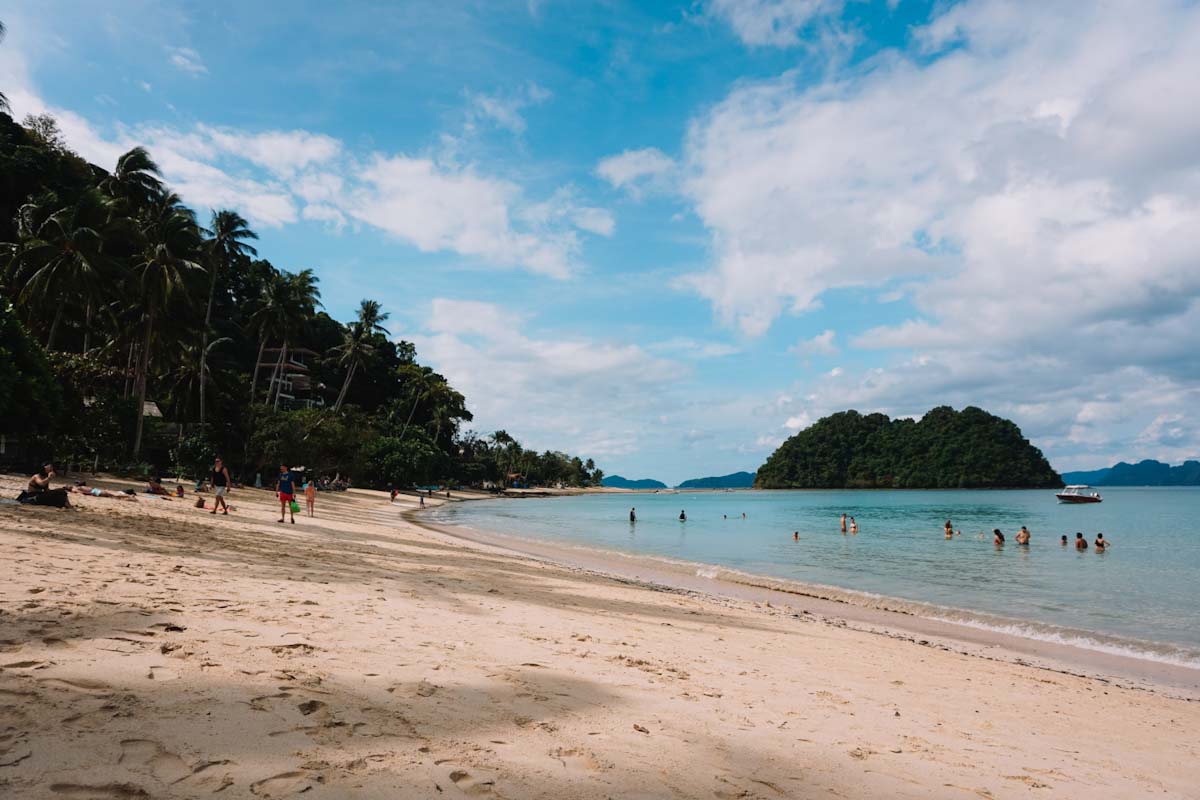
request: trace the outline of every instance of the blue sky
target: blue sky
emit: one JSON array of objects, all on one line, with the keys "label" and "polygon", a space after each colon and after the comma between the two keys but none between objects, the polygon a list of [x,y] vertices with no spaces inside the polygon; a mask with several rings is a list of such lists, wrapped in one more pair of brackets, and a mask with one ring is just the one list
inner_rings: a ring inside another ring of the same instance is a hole
[{"label": "blue sky", "polygon": [[1200,454],[1200,369],[1193,341],[1200,326],[1200,91],[1184,76],[1200,74],[1200,13],[1192,2],[1013,3],[840,0],[702,0],[680,3],[526,1],[326,4],[112,2],[96,8],[53,2],[0,4],[9,35],[0,48],[0,83],[17,113],[55,113],[76,151],[106,167],[135,142],[148,145],[170,182],[198,209],[236,207],[262,236],[260,252],[284,269],[315,268],[329,312],[345,320],[363,296],[379,299],[392,314],[392,329],[467,394],[481,431],[504,427],[528,445],[590,454],[610,473],[669,481],[756,467],[784,437],[825,414],[847,408],[914,416],[937,404],[974,404],[1015,419],[1060,469],[1106,465],[1119,458],[1179,459]]}]

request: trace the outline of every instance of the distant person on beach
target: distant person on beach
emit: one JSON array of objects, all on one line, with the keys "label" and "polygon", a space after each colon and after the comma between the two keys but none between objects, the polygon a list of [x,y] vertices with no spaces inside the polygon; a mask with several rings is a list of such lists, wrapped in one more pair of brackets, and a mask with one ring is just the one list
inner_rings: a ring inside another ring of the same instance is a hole
[{"label": "distant person on beach", "polygon": [[148,482],[146,492],[154,495],[163,496],[169,496],[169,492],[162,484],[162,479],[159,477],[153,477]]},{"label": "distant person on beach", "polygon": [[1068,537],[1065,533],[1061,537],[1061,544],[1064,548],[1068,546]]},{"label": "distant person on beach", "polygon": [[857,523],[855,518],[852,515],[850,518],[850,534],[857,534],[859,531]]},{"label": "distant person on beach", "polygon": [[291,504],[295,497],[294,480],[293,476],[286,464],[281,464],[276,488],[281,506],[279,523],[284,523],[285,514],[291,514],[291,523],[295,524],[294,513],[291,508]]},{"label": "distant person on beach", "polygon": [[630,523],[636,523],[636,508],[631,507],[629,514],[629,519]]},{"label": "distant person on beach", "polygon": [[686,522],[687,519],[686,514],[684,510],[681,510],[679,517],[680,522]]},{"label": "distant person on beach", "polygon": [[1030,533],[1026,526],[1022,526],[1015,538],[1016,543],[1019,545],[1028,545],[1030,540]]},{"label": "distant person on beach", "polygon": [[1005,536],[998,528],[993,530],[993,540],[995,545],[1000,546],[1005,545]]},{"label": "distant person on beach", "polygon": [[390,491],[390,502],[394,503],[395,500],[398,494],[398,490],[393,487]]},{"label": "distant person on beach", "polygon": [[1088,543],[1081,532],[1076,532],[1075,549],[1078,551],[1088,550]]},{"label": "distant person on beach", "polygon": [[423,495],[419,495],[419,507],[421,508],[425,508],[425,499]]},{"label": "distant person on beach", "polygon": [[847,532],[847,514],[843,513],[840,519],[840,529],[843,533]]},{"label": "distant person on beach", "polygon": [[310,518],[315,516],[315,510],[316,488],[313,482],[310,480],[305,483],[304,491],[306,503],[307,514]]},{"label": "distant person on beach", "polygon": [[136,494],[126,494],[122,492],[113,492],[108,490],[97,488],[92,488],[85,485],[77,485],[66,489],[70,492],[79,494],[90,495],[96,497],[136,502],[138,499]]},{"label": "distant person on beach", "polygon": [[27,484],[27,489],[19,493],[17,500],[21,504],[71,508],[66,487],[50,489],[50,480],[56,475],[53,463],[46,462],[40,471],[31,476]]},{"label": "distant person on beach", "polygon": [[744,512],[742,512],[741,517],[744,521],[747,517],[747,514]]},{"label": "distant person on beach", "polygon": [[232,481],[229,473],[221,458],[217,457],[214,461],[214,465],[209,479],[214,491],[215,496],[213,509],[210,513],[215,515],[218,508],[222,508],[224,516],[228,514],[228,508],[226,498]]},{"label": "distant person on beach", "polygon": [[1094,545],[1096,552],[1104,552],[1110,543],[1104,539],[1103,533],[1097,533]]}]

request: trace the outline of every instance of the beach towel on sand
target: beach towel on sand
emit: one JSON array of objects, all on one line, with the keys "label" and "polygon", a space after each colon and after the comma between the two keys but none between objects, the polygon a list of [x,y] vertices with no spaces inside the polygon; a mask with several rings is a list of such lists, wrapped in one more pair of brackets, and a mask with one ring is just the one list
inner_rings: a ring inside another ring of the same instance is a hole
[{"label": "beach towel on sand", "polygon": [[68,500],[68,491],[64,488],[34,493],[23,491],[18,495],[17,500],[20,504],[62,508],[66,507]]}]

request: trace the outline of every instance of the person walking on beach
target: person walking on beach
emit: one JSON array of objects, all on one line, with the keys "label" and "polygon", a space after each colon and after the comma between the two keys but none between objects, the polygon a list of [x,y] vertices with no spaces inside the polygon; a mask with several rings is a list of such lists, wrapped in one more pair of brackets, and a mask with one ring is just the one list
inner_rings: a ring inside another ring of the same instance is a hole
[{"label": "person walking on beach", "polygon": [[1022,526],[1015,538],[1016,543],[1019,545],[1028,545],[1030,540],[1030,533],[1026,526]]},{"label": "person walking on beach", "polygon": [[425,499],[423,495],[419,495],[419,507],[421,508],[425,508]]},{"label": "person walking on beach", "polygon": [[847,532],[847,514],[843,513],[840,519],[840,530],[843,534]]},{"label": "person walking on beach", "polygon": [[291,508],[291,503],[295,500],[294,480],[293,476],[286,464],[281,464],[276,487],[281,506],[279,523],[285,522],[285,513],[291,514],[291,523],[295,524],[294,513]]},{"label": "person walking on beach", "polygon": [[309,517],[315,517],[315,510],[316,488],[313,482],[310,480],[306,482],[304,487],[307,513]]},{"label": "person walking on beach", "polygon": [[1103,533],[1097,533],[1094,545],[1096,552],[1104,552],[1110,543],[1105,539]]},{"label": "person walking on beach", "polygon": [[218,456],[214,461],[214,465],[209,478],[215,495],[213,508],[210,513],[215,515],[219,506],[222,510],[223,515],[228,515],[228,508],[226,497],[232,483],[229,472],[222,459]]},{"label": "person walking on beach", "polygon": [[629,514],[629,520],[631,524],[636,523],[636,508],[631,507]]},{"label": "person walking on beach", "polygon": [[679,517],[679,521],[684,522],[686,522],[687,519],[686,514],[684,510],[681,510]]},{"label": "person walking on beach", "polygon": [[1088,543],[1081,532],[1076,532],[1075,549],[1078,551],[1088,550]]}]

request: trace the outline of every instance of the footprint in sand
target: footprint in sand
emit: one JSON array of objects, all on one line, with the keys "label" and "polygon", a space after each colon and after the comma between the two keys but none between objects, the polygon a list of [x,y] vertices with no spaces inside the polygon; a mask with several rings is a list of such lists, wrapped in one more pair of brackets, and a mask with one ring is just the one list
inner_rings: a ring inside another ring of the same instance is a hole
[{"label": "footprint in sand", "polygon": [[474,775],[463,769],[454,769],[448,774],[449,779],[460,791],[469,796],[480,796],[492,793],[496,781],[489,778]]},{"label": "footprint in sand", "polygon": [[169,751],[162,745],[156,741],[144,739],[129,739],[121,741],[121,755],[117,763],[138,771],[148,771],[161,782],[171,784],[182,780],[192,775],[193,771],[178,755]]},{"label": "footprint in sand", "polygon": [[291,771],[278,774],[251,784],[250,790],[253,795],[271,798],[285,797],[305,792],[312,788],[316,782],[306,772],[298,771]]},{"label": "footprint in sand", "polygon": [[178,673],[166,667],[156,665],[150,667],[147,676],[150,680],[165,681],[175,680],[179,677]]},{"label": "footprint in sand", "polygon": [[150,798],[150,794],[140,787],[132,784],[124,783],[114,783],[98,785],[90,785],[67,783],[54,783],[49,787],[51,792],[58,796],[83,800],[138,800],[142,798]]},{"label": "footprint in sand", "polygon": [[550,757],[562,763],[563,767],[572,772],[583,772],[592,773],[611,768],[611,764],[599,760],[592,752],[579,748],[571,748],[557,747],[549,752]]},{"label": "footprint in sand", "polygon": [[51,688],[62,688],[93,695],[107,695],[111,693],[112,687],[102,682],[85,679],[42,678],[38,680],[44,685]]}]

